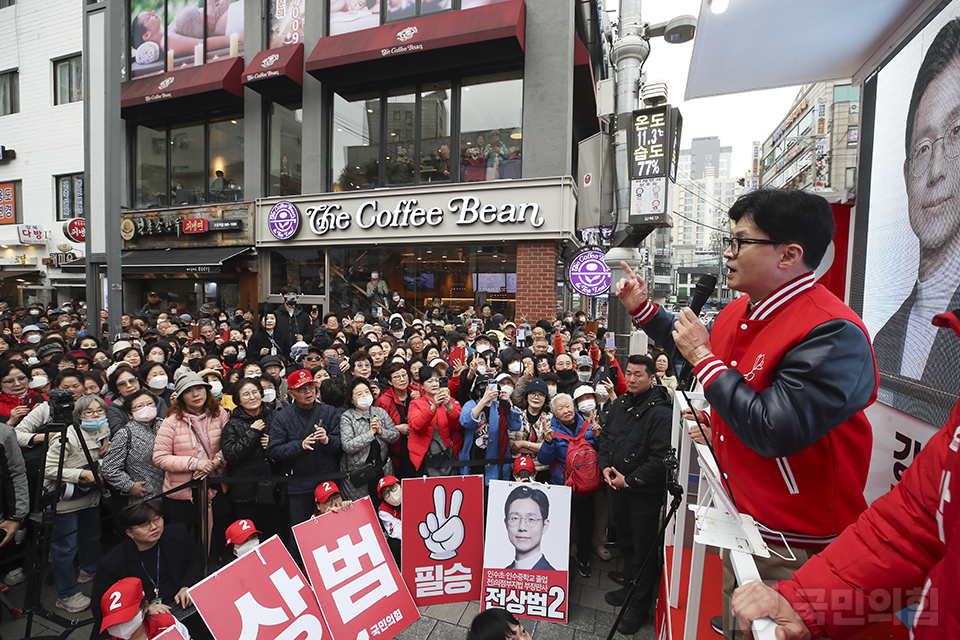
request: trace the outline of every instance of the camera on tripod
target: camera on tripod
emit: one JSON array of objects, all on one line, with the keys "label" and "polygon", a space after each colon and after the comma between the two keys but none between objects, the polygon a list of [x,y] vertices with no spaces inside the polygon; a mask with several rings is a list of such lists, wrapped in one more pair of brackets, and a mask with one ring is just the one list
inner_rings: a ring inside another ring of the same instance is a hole
[{"label": "camera on tripod", "polygon": [[46,431],[60,431],[63,425],[71,424],[73,421],[73,412],[75,404],[74,393],[68,390],[51,390],[46,393],[49,399],[51,421],[44,426]]}]

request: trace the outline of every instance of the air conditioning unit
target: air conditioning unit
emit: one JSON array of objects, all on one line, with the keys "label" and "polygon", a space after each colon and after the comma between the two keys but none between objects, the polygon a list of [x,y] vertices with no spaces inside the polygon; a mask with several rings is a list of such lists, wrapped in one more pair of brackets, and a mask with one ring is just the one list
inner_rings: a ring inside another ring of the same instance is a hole
[{"label": "air conditioning unit", "polygon": [[849,106],[849,113],[859,113],[859,106],[860,106],[859,102],[851,102]]}]

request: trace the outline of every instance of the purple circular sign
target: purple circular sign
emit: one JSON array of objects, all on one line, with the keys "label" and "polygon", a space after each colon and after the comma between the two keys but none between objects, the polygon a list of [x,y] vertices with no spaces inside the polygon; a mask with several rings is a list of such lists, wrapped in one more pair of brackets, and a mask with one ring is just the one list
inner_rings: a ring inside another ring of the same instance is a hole
[{"label": "purple circular sign", "polygon": [[612,272],[604,261],[605,253],[598,251],[586,251],[577,255],[572,261],[568,270],[569,279],[574,289],[584,295],[594,296],[609,292],[612,280]]},{"label": "purple circular sign", "polygon": [[286,201],[282,201],[273,206],[269,213],[267,222],[269,230],[275,238],[282,241],[291,239],[296,236],[300,229],[301,223],[300,213],[297,207],[293,204]]}]

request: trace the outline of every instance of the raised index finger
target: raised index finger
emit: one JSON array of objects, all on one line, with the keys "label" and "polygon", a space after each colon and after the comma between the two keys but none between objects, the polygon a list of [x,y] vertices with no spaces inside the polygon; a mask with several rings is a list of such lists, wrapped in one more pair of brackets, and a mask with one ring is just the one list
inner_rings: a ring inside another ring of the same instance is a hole
[{"label": "raised index finger", "polygon": [[621,266],[627,274],[628,279],[632,280],[636,280],[637,278],[631,267],[624,261],[621,261]]}]

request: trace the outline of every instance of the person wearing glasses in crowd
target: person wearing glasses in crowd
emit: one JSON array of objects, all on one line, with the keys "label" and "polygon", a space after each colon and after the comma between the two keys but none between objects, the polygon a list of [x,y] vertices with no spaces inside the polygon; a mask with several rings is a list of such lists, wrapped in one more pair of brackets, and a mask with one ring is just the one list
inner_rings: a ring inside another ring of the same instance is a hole
[{"label": "person wearing glasses in crowd", "polygon": [[[99,516],[100,493],[95,485],[96,479],[90,468],[76,429],[67,428],[65,445],[59,432],[51,435],[46,457],[44,486],[48,490],[61,492],[51,533],[50,553],[54,580],[58,595],[56,607],[71,613],[78,613],[89,607],[91,600],[81,592],[80,584],[92,581],[100,557],[101,531]],[[74,423],[80,426],[85,445],[94,461],[98,461],[106,451],[110,434],[106,414],[107,406],[104,400],[96,396],[81,396],[75,403],[73,414]],[[65,449],[60,487],[56,487],[61,449]],[[75,577],[74,570],[75,559],[80,566],[79,577]]]},{"label": "person wearing glasses in crowd", "polygon": [[[191,538],[183,524],[165,524],[160,500],[152,500],[129,507],[120,513],[120,522],[126,537],[122,542],[102,557],[93,580],[92,597],[95,629],[100,629],[104,617],[100,605],[107,590],[119,580],[130,577],[137,577],[141,581],[147,600],[162,607],[161,613],[169,613],[172,609],[190,607],[192,603],[187,590],[204,578],[204,553]],[[184,622],[194,637],[210,637],[199,615],[185,617]]]},{"label": "person wearing glasses in crowd", "polygon": [[14,360],[1,360],[0,365],[0,420],[11,426],[15,426],[32,410],[33,406],[46,400],[41,394],[29,388],[30,376],[30,369],[22,362]]},{"label": "person wearing glasses in crowd", "polygon": [[[126,398],[141,389],[140,379],[132,366],[122,362],[108,375],[108,385],[111,395],[107,418],[112,432],[114,432],[130,420],[125,404]],[[158,417],[165,418],[168,406],[163,400],[158,398],[157,405]]]},{"label": "person wearing glasses in crowd", "polygon": [[389,385],[376,400],[375,405],[385,410],[391,418],[400,434],[400,438],[390,446],[390,453],[394,468],[400,478],[416,476],[416,470],[411,461],[408,446],[408,438],[411,432],[408,418],[408,414],[411,401],[421,396],[421,389],[410,382],[410,377],[405,365],[401,362],[391,362],[384,365],[380,373],[381,380]]},{"label": "person wearing glasses in crowd", "polygon": [[[856,520],[867,507],[863,494],[869,467],[872,431],[863,410],[876,400],[879,377],[868,333],[859,317],[827,289],[815,283],[814,273],[834,236],[833,210],[823,197],[800,191],[761,190],[740,196],[729,211],[734,236],[726,239],[725,256],[730,288],[745,294],[726,306],[713,323],[711,334],[691,309],[684,309],[676,319],[648,299],[647,283],[622,262],[626,275],[616,286],[621,303],[643,326],[643,330],[669,352],[676,348],[693,365],[712,411],[697,414],[710,427],[713,446],[737,506],[771,531],[762,533],[769,547],[783,556],[792,557],[778,536],[783,535],[797,559],[789,562],[774,554],[769,559],[755,558],[763,580],[785,579]],[[728,555],[724,563],[724,626],[726,638],[732,638],[730,600],[735,583]]]}]

